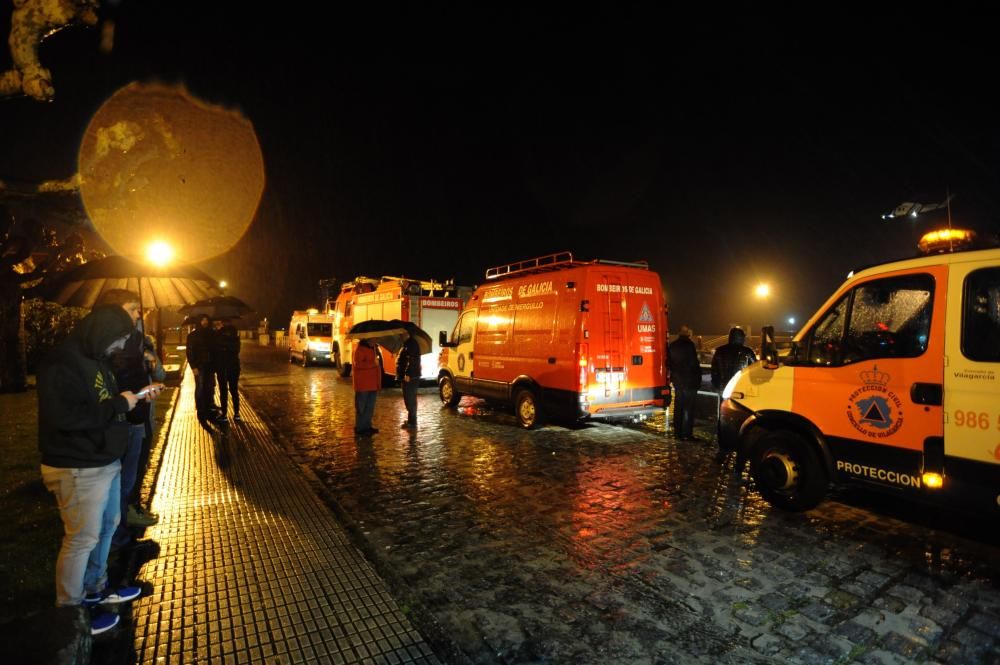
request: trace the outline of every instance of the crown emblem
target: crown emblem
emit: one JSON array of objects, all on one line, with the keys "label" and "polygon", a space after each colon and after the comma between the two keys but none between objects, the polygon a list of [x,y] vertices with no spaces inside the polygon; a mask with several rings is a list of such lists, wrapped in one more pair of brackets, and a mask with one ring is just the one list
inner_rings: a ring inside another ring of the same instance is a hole
[{"label": "crown emblem", "polygon": [[874,365],[872,371],[864,371],[859,373],[860,377],[865,384],[869,384],[885,386],[888,382],[890,378],[890,375],[877,369],[877,365]]}]

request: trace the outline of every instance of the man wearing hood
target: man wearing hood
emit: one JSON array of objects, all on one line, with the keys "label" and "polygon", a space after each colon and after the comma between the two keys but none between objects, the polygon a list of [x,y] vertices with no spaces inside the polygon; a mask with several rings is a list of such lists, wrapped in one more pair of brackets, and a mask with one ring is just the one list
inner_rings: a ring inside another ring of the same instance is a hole
[{"label": "man wearing hood", "polygon": [[733,327],[729,333],[729,343],[717,348],[712,359],[711,369],[712,385],[716,391],[721,392],[735,374],[757,361],[753,351],[745,345],[746,334],[740,327]]},{"label": "man wearing hood", "polygon": [[[61,606],[97,606],[131,601],[142,594],[138,587],[107,588],[107,560],[112,537],[119,520],[121,458],[127,444],[129,425],[125,415],[135,407],[140,398],[131,391],[120,392],[108,359],[111,354],[123,348],[134,327],[132,319],[119,305],[96,306],[45,359],[38,371],[39,426],[38,435],[42,463],[41,472],[45,485],[56,497],[64,527],[64,535],[56,566],[56,605]],[[118,616],[110,613],[95,613],[91,619],[91,634],[102,633],[118,624]]]}]

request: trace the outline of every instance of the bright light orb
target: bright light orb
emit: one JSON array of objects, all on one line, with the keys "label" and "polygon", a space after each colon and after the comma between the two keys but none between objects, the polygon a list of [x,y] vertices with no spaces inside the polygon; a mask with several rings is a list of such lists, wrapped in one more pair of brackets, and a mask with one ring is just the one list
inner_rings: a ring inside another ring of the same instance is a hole
[{"label": "bright light orb", "polygon": [[224,280],[223,280],[219,282],[219,287],[223,289],[227,287],[228,285],[226,281]]},{"label": "bright light orb", "polygon": [[173,258],[174,254],[174,250],[168,243],[161,241],[156,241],[147,246],[146,252],[146,256],[149,261],[155,265],[161,267],[167,265]]},{"label": "bright light orb", "polygon": [[88,214],[100,235],[118,255],[141,258],[150,237],[171,241],[177,256],[192,264],[225,253],[239,241],[254,218],[266,182],[261,148],[251,122],[239,112],[206,103],[178,86],[132,83],[118,91],[99,108],[89,124],[79,147],[80,191]]},{"label": "bright light orb", "polygon": [[767,298],[770,294],[770,288],[768,284],[764,283],[759,283],[755,289],[755,293],[758,298]]}]

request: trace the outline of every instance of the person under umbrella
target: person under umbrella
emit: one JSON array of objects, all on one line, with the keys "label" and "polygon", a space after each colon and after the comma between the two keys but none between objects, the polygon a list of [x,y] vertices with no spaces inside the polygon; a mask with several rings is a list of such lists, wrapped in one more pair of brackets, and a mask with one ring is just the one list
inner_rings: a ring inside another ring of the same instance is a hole
[{"label": "person under umbrella", "polygon": [[355,434],[359,436],[369,436],[379,431],[371,425],[378,391],[381,385],[381,372],[373,342],[368,339],[360,339],[353,356],[352,381],[355,392]]},{"label": "person under umbrella", "polygon": [[239,412],[240,404],[238,384],[241,369],[240,364],[240,337],[234,325],[216,318],[213,323],[212,352],[212,366],[215,373],[219,389],[219,397],[221,408],[218,420],[225,421],[227,417],[229,395],[232,399],[234,422],[242,422]]},{"label": "person under umbrella", "polygon": [[402,384],[403,399],[407,410],[407,420],[402,423],[401,428],[406,429],[417,430],[417,393],[422,372],[421,367],[421,350],[419,344],[408,328],[405,328],[402,336],[403,344],[397,359],[397,378]]},{"label": "person under umbrella", "polygon": [[212,364],[212,338],[213,332],[210,327],[211,320],[209,316],[203,314],[199,319],[198,327],[188,335],[186,343],[186,351],[187,359],[195,378],[195,399],[198,419],[202,421],[209,420],[218,409],[215,403],[214,394],[215,390],[214,371]]}]

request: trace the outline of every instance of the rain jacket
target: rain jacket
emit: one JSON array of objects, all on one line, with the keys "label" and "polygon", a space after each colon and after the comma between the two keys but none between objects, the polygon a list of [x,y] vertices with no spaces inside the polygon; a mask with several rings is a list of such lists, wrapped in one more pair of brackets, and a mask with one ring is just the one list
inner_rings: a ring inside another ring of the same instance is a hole
[{"label": "rain jacket", "polygon": [[736,341],[738,337],[743,336],[742,330],[735,328],[729,332],[729,343],[717,348],[713,357],[711,371],[713,387],[717,390],[722,390],[736,373],[749,366],[757,360],[753,351],[748,347]]},{"label": "rain jacket", "polygon": [[210,369],[212,361],[212,341],[214,333],[210,327],[201,327],[199,323],[197,328],[188,335],[186,343],[186,354],[188,363],[192,369]]},{"label": "rain jacket", "polygon": [[38,386],[39,444],[42,464],[63,468],[85,468],[106,466],[122,456],[127,443],[128,427],[125,414],[129,411],[128,401],[121,395],[106,352],[111,343],[128,335],[134,328],[131,318],[118,304],[98,306],[79,322],[66,339],[54,348],[39,367],[37,382]]},{"label": "rain jacket", "polygon": [[701,369],[695,345],[688,335],[682,335],[669,345],[668,350],[671,381],[678,388],[697,390],[701,384]]},{"label": "rain jacket", "polygon": [[420,379],[422,373],[420,348],[418,342],[411,336],[404,344],[397,359],[397,368],[396,373],[397,379],[402,380],[404,376],[408,376],[412,379]]},{"label": "rain jacket", "polygon": [[213,335],[211,339],[211,350],[212,364],[215,369],[227,371],[240,368],[240,340],[238,332],[234,326],[227,324],[217,331],[213,331]]},{"label": "rain jacket", "polygon": [[378,391],[381,386],[381,368],[378,363],[375,350],[366,344],[360,343],[353,355],[352,374],[354,391],[359,392],[367,392]]},{"label": "rain jacket", "polygon": [[[114,372],[119,389],[135,392],[150,384],[150,375],[144,358],[145,342],[143,334],[137,328],[129,337],[123,350],[113,353],[110,357],[110,364]],[[144,423],[150,414],[150,403],[143,399],[126,415],[127,420],[134,424]]]}]

